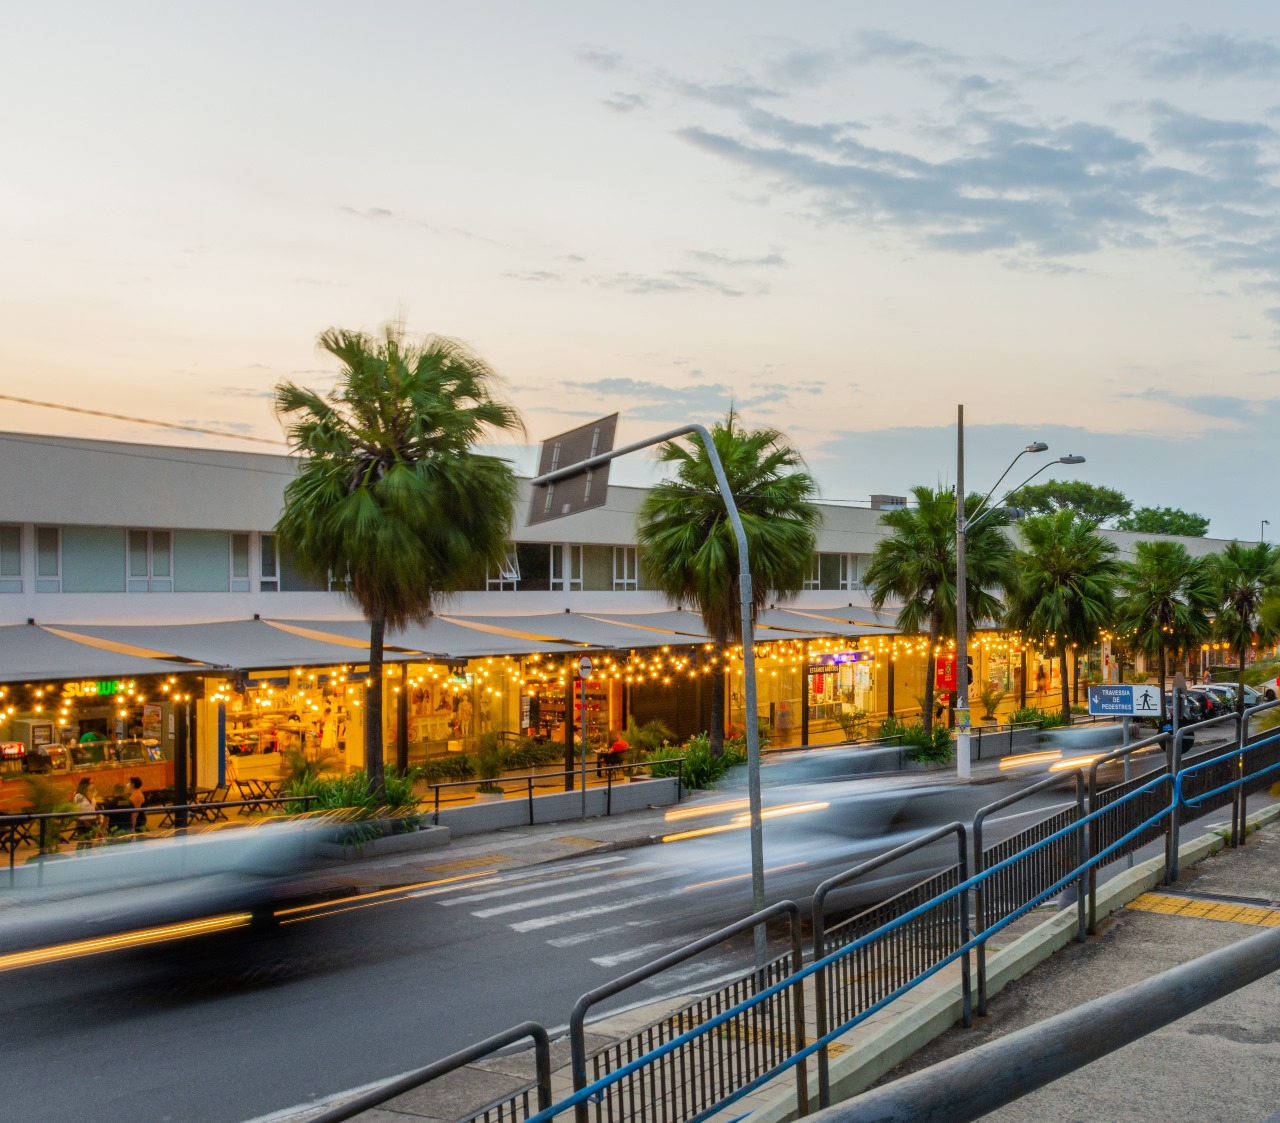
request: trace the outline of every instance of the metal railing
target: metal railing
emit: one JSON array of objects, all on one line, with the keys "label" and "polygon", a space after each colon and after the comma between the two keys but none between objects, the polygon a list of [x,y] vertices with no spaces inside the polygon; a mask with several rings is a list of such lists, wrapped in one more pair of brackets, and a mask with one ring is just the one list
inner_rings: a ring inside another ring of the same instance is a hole
[{"label": "metal railing", "polygon": [[[505,776],[488,779],[479,778],[426,785],[433,793],[432,823],[438,826],[441,807],[441,790],[468,788],[479,791],[495,788],[506,798],[506,785],[525,786],[523,797],[527,804],[529,825],[535,825],[535,797],[537,784],[541,782],[545,785],[568,778],[578,780],[579,769],[565,769],[519,776]],[[665,770],[669,766],[675,765],[676,776],[649,776],[637,777],[643,779],[676,779],[676,801],[680,802],[684,792],[683,769],[685,758],[680,757],[632,764],[600,765],[594,767],[595,776],[605,775],[606,816],[612,816],[612,789],[618,773],[634,774],[639,770],[660,766]],[[566,789],[544,794],[565,794]]]},{"label": "metal railing", "polygon": [[[823,961],[829,949],[851,946],[873,931],[885,933],[877,942],[863,943],[851,954],[816,974],[816,1026],[819,1037],[825,1037],[832,1018],[844,1023],[863,1009],[867,1010],[903,983],[939,961],[968,938],[968,894],[945,895],[968,879],[968,854],[966,826],[957,822],[939,828],[819,884],[813,899],[813,936],[814,960]],[[872,908],[863,911],[828,930],[826,923],[826,900],[833,891],[850,886],[868,874],[947,839],[954,834],[958,851],[957,862]],[[818,1051],[819,1101],[823,1108],[830,1103],[829,1049],[825,1046]],[[968,954],[962,957],[963,1022],[971,1025]],[[892,922],[911,913],[916,917],[910,924],[894,926]],[[929,910],[924,906],[940,898],[940,908]]]},{"label": "metal railing", "polygon": [[[797,977],[803,968],[800,910],[789,900],[747,917],[583,995],[574,1006],[569,1023],[574,1089],[599,1088],[598,1094],[574,1102],[576,1123],[614,1123],[623,1119],[659,1123],[701,1117],[713,1112],[726,1098],[769,1073],[805,1047],[803,986],[793,988],[789,1003],[784,993],[789,979]],[[593,1006],[758,926],[784,916],[788,920],[790,950],[756,970],[639,1031],[588,1056],[585,1041],[585,1018]],[[802,1062],[796,1069],[798,1110],[806,1115],[808,1108],[806,1069]],[[701,1028],[715,1025],[717,1033],[703,1035]]]},{"label": "metal railing", "polygon": [[[975,876],[979,879],[975,891],[975,923],[982,932],[1020,907],[1030,894],[1038,894],[1057,882],[1065,871],[1083,870],[1088,854],[1088,841],[1084,826],[1086,785],[1079,769],[1073,772],[1076,803],[989,847],[983,846],[983,825],[988,817],[1042,791],[1061,786],[1061,777],[1052,776],[977,810],[973,826]],[[985,940],[977,947],[978,1014],[987,1014],[987,948]],[[1086,940],[1086,880],[1083,871],[1077,884],[1077,940]],[[1001,871],[983,878],[984,871],[997,869]]]},{"label": "metal railing", "polygon": [[[86,820],[106,819],[109,830],[111,822],[128,823],[136,814],[148,818],[155,814],[177,823],[179,813],[187,813],[192,820],[214,822],[219,813],[231,808],[258,810],[267,805],[286,804],[301,804],[305,814],[316,795],[253,798],[246,800],[196,802],[183,804],[150,804],[139,807],[112,808],[87,813],[79,809],[60,812],[0,814],[0,837],[8,859],[9,885],[14,886],[16,854],[23,843],[36,846],[38,858],[52,853],[65,842],[77,841],[78,847],[96,848],[164,837],[162,832],[185,833],[189,826],[162,827],[157,831],[124,831],[99,837],[63,838],[67,830]],[[53,837],[49,837],[49,825],[54,826]]]},{"label": "metal railing", "polygon": [[307,1123],[340,1123],[384,1103],[393,1098],[492,1054],[526,1038],[533,1039],[536,1073],[534,1081],[467,1115],[459,1123],[521,1123],[532,1116],[530,1097],[536,1098],[536,1111],[544,1113],[552,1104],[549,1036],[546,1029],[537,1022],[524,1022],[433,1063],[405,1074],[374,1089],[309,1118]]},{"label": "metal railing", "polygon": [[[1178,849],[1178,812],[1225,805],[1260,786],[1280,772],[1280,730],[1221,752],[1177,760],[1177,734],[1160,734],[1090,761],[1087,785],[1082,766],[1075,773],[1075,800],[1011,838],[983,847],[983,824],[996,812],[1061,781],[1055,777],[980,809],[974,823],[975,871],[969,875],[965,825],[949,824],[823,883],[815,895],[813,960],[806,967],[799,952],[799,909],[788,901],[756,914],[582,996],[571,1017],[574,1093],[534,1115],[531,1123],[546,1123],[572,1108],[578,1123],[700,1123],[768,1082],[794,1069],[798,1111],[809,1110],[806,1061],[817,1055],[820,1103],[831,1096],[826,1052],[837,1039],[952,964],[960,963],[961,1018],[969,1021],[969,953],[978,952],[980,1003],[985,1002],[985,946],[991,938],[1074,883],[1077,890],[1077,939],[1096,916],[1096,870],[1167,833],[1166,868]],[[584,1019],[596,1003],[782,914],[790,918],[791,950],[766,967],[587,1057]],[[892,898],[828,930],[825,899],[833,891],[955,834],[959,860]],[[1158,769],[1099,791],[1099,767],[1156,747],[1168,752]],[[803,1019],[804,986],[813,976],[818,1019],[815,1039],[806,1043]],[[1239,728],[1246,731],[1252,714],[1279,706],[1277,701],[1245,711]],[[1243,813],[1233,816],[1233,836],[1244,834]],[[969,894],[979,895],[973,923],[969,921]]]}]

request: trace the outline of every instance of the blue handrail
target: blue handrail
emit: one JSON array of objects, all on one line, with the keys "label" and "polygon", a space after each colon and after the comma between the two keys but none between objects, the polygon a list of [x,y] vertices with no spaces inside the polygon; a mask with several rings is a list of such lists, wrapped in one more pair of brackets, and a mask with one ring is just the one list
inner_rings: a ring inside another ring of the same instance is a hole
[{"label": "blue handrail", "polygon": [[[1095,811],[918,906],[690,1030],[586,1086],[531,1119],[529,1123],[548,1123],[554,1116],[578,1104],[599,1098],[609,1086],[718,1027],[889,933],[999,873],[1033,853],[1082,828],[1107,813],[1173,779],[1165,773],[1149,781],[1108,806]],[[995,934],[1062,889],[1131,840],[1169,815],[1176,803],[1172,798],[1168,806],[1087,860],[1044,891],[953,950],[948,955],[877,1002],[721,1100],[714,1107],[694,1117],[688,1123],[698,1123],[799,1063]]]},{"label": "blue handrail", "polygon": [[1269,744],[1280,738],[1280,731],[1270,736],[1241,747],[1239,746],[1224,754],[1189,766],[1178,774],[1175,781],[1175,792],[1178,803],[1184,806],[1193,806],[1219,795],[1242,786],[1247,782],[1276,771],[1280,770],[1280,762],[1244,776],[1193,798],[1183,796],[1182,787],[1183,778],[1189,774],[1226,762]]}]

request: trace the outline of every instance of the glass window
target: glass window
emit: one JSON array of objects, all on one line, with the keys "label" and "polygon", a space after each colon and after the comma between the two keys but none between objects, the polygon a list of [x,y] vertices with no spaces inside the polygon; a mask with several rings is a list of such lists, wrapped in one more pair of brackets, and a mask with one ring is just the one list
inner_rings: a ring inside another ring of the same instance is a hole
[{"label": "glass window", "polygon": [[169,592],[173,590],[172,573],[172,535],[167,531],[129,530],[127,536],[127,591],[132,592]]},{"label": "glass window", "polygon": [[581,590],[583,586],[583,547],[579,545],[552,544],[551,549],[551,566],[550,589],[555,590]]},{"label": "glass window", "polygon": [[638,576],[637,553],[636,546],[614,546],[613,551],[613,590],[638,590]]},{"label": "glass window", "polygon": [[521,576],[520,560],[515,547],[508,547],[506,556],[496,575],[491,574],[487,580],[486,585],[487,590],[491,591],[514,590],[518,588]]},{"label": "glass window", "polygon": [[274,536],[273,534],[261,534],[260,539],[260,578],[259,585],[260,591],[279,591],[279,568]]},{"label": "glass window", "polygon": [[249,567],[249,535],[245,533],[230,535],[230,570],[231,578],[230,587],[233,592],[250,592]]},{"label": "glass window", "polygon": [[54,527],[38,527],[36,531],[37,541],[37,570],[36,592],[59,592],[61,588],[61,557],[59,528]]},{"label": "glass window", "polygon": [[803,589],[808,590],[816,590],[820,588],[820,555],[814,554],[811,558],[808,573],[803,582]]},{"label": "glass window", "polygon": [[0,592],[22,592],[22,528],[18,526],[0,526]]}]

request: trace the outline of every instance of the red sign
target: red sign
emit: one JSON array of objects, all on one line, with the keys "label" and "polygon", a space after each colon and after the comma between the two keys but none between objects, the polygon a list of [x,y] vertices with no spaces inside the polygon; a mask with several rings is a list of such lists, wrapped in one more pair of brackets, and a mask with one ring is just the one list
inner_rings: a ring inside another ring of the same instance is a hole
[{"label": "red sign", "polygon": [[956,658],[953,654],[936,657],[935,674],[935,689],[945,691],[953,691],[957,688],[956,673]]}]

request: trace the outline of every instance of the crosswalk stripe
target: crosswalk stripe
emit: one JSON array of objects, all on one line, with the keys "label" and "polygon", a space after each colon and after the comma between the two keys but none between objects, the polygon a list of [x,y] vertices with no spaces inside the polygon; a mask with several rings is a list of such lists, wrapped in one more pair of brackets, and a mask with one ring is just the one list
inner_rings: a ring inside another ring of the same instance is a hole
[{"label": "crosswalk stripe", "polygon": [[668,899],[666,894],[649,894],[605,905],[599,905],[512,923],[508,925],[512,930],[522,933],[624,910],[655,901]]},{"label": "crosswalk stripe", "polygon": [[533,891],[548,886],[557,887],[561,885],[574,884],[585,881],[614,876],[616,871],[607,869],[593,872],[566,874],[551,877],[545,876],[540,880],[527,879],[521,884],[483,892],[453,897],[437,902],[443,906],[450,906]]},{"label": "crosswalk stripe", "polygon": [[668,939],[631,948],[621,952],[591,958],[591,962],[603,967],[615,967],[634,960],[644,958],[662,949],[673,946],[681,941]]},{"label": "crosswalk stripe", "polygon": [[[583,889],[522,901],[472,911],[471,915],[477,918],[484,919],[517,911],[524,911],[585,897],[599,895],[649,884],[661,878],[651,875],[646,875],[624,879],[611,884],[598,885]],[[675,874],[660,875],[669,878]]]},{"label": "crosswalk stripe", "polygon": [[656,917],[648,919],[627,921],[573,934],[568,936],[549,939],[545,941],[550,947],[567,948],[596,940],[608,935],[633,929],[651,927],[665,922],[665,918]]}]

